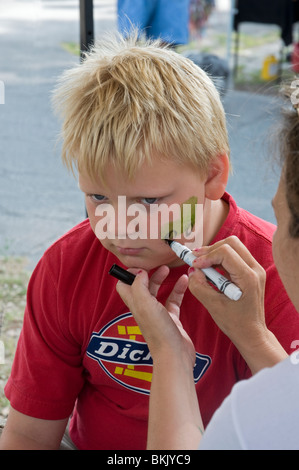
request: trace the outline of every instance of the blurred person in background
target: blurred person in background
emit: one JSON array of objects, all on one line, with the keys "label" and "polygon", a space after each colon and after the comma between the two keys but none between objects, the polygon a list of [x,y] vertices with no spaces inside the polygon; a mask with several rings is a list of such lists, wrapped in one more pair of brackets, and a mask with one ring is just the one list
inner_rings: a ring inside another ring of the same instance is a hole
[{"label": "blurred person in background", "polygon": [[132,29],[132,27],[136,27],[144,34],[146,38],[157,39],[161,39],[164,43],[172,45],[174,47],[178,45],[187,44],[189,40],[189,14],[190,0],[118,0],[117,4],[118,20],[118,29],[123,35],[127,35]]}]

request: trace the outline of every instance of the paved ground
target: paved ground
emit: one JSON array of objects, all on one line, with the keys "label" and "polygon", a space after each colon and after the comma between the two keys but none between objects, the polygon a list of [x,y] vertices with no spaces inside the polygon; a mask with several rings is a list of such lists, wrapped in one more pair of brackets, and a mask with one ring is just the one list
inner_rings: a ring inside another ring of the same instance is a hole
[{"label": "paved ground", "polygon": [[[51,111],[50,96],[58,75],[67,67],[77,62],[78,58],[65,51],[60,44],[64,42],[79,42],[79,2],[75,0],[54,1],[10,0],[10,3],[0,0],[0,41],[1,45],[0,64],[0,79],[5,83],[5,104],[0,106],[0,254],[14,254],[27,255],[34,264],[48,245],[68,229],[84,218],[84,206],[82,196],[73,177],[60,164],[60,146],[57,142],[59,124]],[[109,1],[95,2],[99,5],[95,10],[95,15],[97,30],[102,32],[115,26],[114,4]],[[100,11],[101,19],[97,19]]]},{"label": "paved ground", "polygon": [[[83,199],[75,181],[60,164],[60,144],[56,143],[59,125],[51,110],[50,96],[58,75],[67,67],[79,60],[61,47],[62,42],[79,42],[79,13],[77,0],[9,0],[0,0],[0,79],[5,84],[5,104],[0,105],[0,255],[12,254],[29,256],[30,264],[34,265],[48,245],[67,230],[85,217]],[[228,119],[233,166],[235,170],[228,187],[240,205],[268,220],[274,221],[270,201],[275,191],[277,176],[273,171],[266,142],[270,126],[277,117],[279,105],[273,96],[247,93],[230,90],[223,99]],[[95,0],[95,29],[97,36],[115,28],[115,0]],[[218,11],[211,21],[212,27],[219,29],[219,24],[226,32],[228,15],[226,11]]]}]

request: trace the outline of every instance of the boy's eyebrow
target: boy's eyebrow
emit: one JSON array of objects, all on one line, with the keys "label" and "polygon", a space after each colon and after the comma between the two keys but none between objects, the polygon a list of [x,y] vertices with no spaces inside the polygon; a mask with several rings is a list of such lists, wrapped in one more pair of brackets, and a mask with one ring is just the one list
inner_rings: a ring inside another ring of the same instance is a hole
[{"label": "boy's eyebrow", "polygon": [[85,185],[81,185],[79,180],[77,184],[77,185],[79,189],[80,190],[85,193],[94,194],[100,194],[99,191],[93,191],[83,187]]},{"label": "boy's eyebrow", "polygon": [[[163,194],[159,193],[158,196],[155,192],[154,195],[152,192],[146,191],[144,193],[140,195],[140,194],[133,196],[130,197],[134,198],[153,197],[159,198],[164,197],[166,197],[165,196],[164,192]],[[80,181],[78,181],[77,184],[78,188],[84,193],[88,194],[92,194],[103,195],[103,192],[96,190],[95,191],[82,187],[84,186],[80,184]]]}]

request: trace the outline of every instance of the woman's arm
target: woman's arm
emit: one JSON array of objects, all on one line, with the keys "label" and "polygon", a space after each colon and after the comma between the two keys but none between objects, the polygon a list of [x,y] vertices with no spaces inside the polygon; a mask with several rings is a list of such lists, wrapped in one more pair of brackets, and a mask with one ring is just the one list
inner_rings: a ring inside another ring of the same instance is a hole
[{"label": "woman's arm", "polygon": [[148,435],[147,449],[197,449],[203,427],[193,377],[193,369],[195,362],[195,350],[192,342],[179,321],[179,310],[188,282],[187,276],[181,276],[164,306],[155,299],[159,288],[169,271],[166,266],[162,266],[154,274],[149,281],[146,271],[139,272],[131,287],[119,282],[116,288],[132,312],[149,347],[153,361],[153,376],[151,388]]},{"label": "woman's arm", "polygon": [[[233,236],[208,247],[204,247],[193,252],[197,257],[193,264],[194,269],[189,273],[189,289],[193,294],[206,308],[218,326],[233,342],[248,365],[253,375],[264,367],[270,367],[286,358],[287,354],[272,332],[268,330],[265,322],[264,305],[264,298],[266,275],[264,270],[238,238]],[[243,292],[242,297],[237,301],[233,301],[217,291],[208,283],[203,273],[197,268],[204,268],[218,265],[226,274]]]},{"label": "woman's arm", "polygon": [[197,449],[203,432],[203,428],[193,376],[193,368],[182,358],[161,354],[161,357],[154,363],[149,412],[148,436],[147,449],[156,450]]},{"label": "woman's arm", "polygon": [[[161,266],[149,280],[146,272],[139,271],[131,287],[119,282],[117,286],[117,290],[133,314],[149,347],[153,360],[153,378],[151,390],[148,441],[148,449],[188,449],[197,448],[203,428],[193,380],[193,368],[195,360],[195,351],[191,340],[184,330],[179,320],[179,310],[188,282],[187,276],[182,276],[178,281],[164,307],[156,298],[159,287],[167,275],[169,270],[166,266]],[[219,327],[237,347],[253,373],[265,367],[271,366],[284,359],[287,355],[277,339],[266,327],[264,313],[265,272],[242,243],[235,237],[230,237],[210,247],[204,247],[194,252],[198,256],[189,272],[189,288],[192,293],[207,309]],[[235,302],[210,286],[200,268],[219,265],[225,273],[243,292],[241,299]]]}]

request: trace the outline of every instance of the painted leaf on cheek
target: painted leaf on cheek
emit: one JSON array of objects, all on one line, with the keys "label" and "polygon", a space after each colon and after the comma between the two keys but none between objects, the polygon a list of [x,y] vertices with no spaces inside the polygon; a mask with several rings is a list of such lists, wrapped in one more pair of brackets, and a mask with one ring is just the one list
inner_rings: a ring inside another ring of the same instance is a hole
[{"label": "painted leaf on cheek", "polygon": [[192,196],[187,200],[183,202],[180,206],[180,218],[174,221],[169,222],[165,224],[161,227],[161,239],[173,239],[183,234],[191,232],[195,224],[195,216],[196,212],[197,196]]}]

